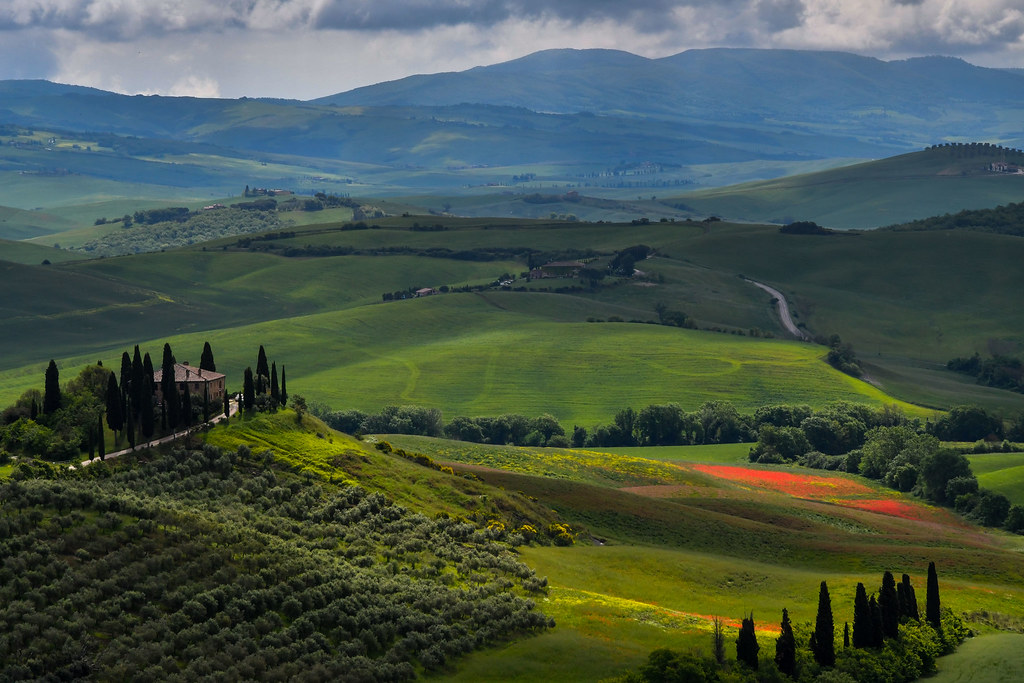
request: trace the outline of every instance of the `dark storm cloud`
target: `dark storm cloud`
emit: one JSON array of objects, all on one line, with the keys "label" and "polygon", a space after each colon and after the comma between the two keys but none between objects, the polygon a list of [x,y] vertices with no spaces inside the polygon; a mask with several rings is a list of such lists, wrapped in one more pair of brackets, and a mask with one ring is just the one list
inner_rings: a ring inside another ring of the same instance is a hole
[{"label": "dark storm cloud", "polygon": [[696,3],[667,0],[644,0],[627,2],[620,0],[563,0],[555,3],[549,0],[378,0],[333,0],[322,7],[314,16],[314,23],[319,28],[379,30],[383,29],[414,30],[433,27],[469,24],[487,27],[512,19],[523,20],[558,19],[574,23],[607,19],[637,22],[650,20],[663,29],[674,8]]}]

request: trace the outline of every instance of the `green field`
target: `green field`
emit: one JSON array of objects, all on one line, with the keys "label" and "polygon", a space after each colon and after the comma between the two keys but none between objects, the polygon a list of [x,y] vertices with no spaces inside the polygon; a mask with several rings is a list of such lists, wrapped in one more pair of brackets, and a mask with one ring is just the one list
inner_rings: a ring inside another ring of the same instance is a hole
[{"label": "green field", "polygon": [[1024,505],[1024,453],[969,455],[972,471],[977,475],[979,486],[1004,494],[1015,504]]},{"label": "green field", "polygon": [[999,633],[973,638],[964,643],[957,652],[941,660],[941,665],[938,674],[928,680],[934,683],[1000,683],[1024,679],[1024,660],[1020,656],[1024,643],[1024,635],[1015,633]]},{"label": "green field", "polygon": [[[940,568],[944,604],[957,611],[1019,615],[1024,601],[1017,558],[1023,542],[964,523],[954,515],[855,477],[797,468],[743,468],[754,475],[782,472],[811,483],[797,496],[771,483],[738,485],[710,474],[717,465],[739,461],[742,445],[664,449],[625,449],[619,453],[487,446],[416,437],[388,435],[392,445],[427,455],[471,472],[506,491],[518,491],[536,499],[582,530],[574,548],[528,547],[521,556],[549,581],[550,591],[540,605],[559,624],[553,631],[472,655],[445,680],[598,680],[636,666],[656,647],[709,650],[711,615],[722,616],[733,629],[740,615],[754,611],[763,648],[776,636],[779,613],[786,606],[799,634],[808,634],[816,610],[818,582],[828,580],[837,629],[852,618],[852,597],[858,581],[874,590],[883,569],[911,574],[921,600],[924,568],[931,558]],[[894,500],[905,506],[904,518],[846,507],[875,500]],[[960,663],[940,659],[940,671],[957,671]],[[1003,654],[1011,667],[1024,664],[1019,653]],[[712,470],[699,470],[701,462],[711,464]]]},{"label": "green field", "polygon": [[1020,200],[1024,190],[1024,178],[1008,174],[987,174],[982,171],[990,162],[1001,160],[999,151],[979,152],[972,156],[958,156],[954,149],[940,148],[833,169],[698,191],[676,197],[700,213],[723,216],[729,219],[786,223],[801,220],[812,220],[824,226],[843,229],[865,229],[889,225],[919,218],[971,209],[987,208]]}]

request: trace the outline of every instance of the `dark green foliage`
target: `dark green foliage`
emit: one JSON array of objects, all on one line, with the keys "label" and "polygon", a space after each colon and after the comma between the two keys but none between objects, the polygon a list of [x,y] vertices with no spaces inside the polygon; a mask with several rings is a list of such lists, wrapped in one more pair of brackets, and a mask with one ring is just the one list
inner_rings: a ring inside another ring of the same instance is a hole
[{"label": "dark green foliage", "polygon": [[855,353],[852,344],[842,342],[838,335],[832,335],[829,339],[829,351],[826,357],[827,362],[838,370],[855,377],[861,377],[863,370]]},{"label": "dark green foliage", "polygon": [[1005,528],[1009,531],[1016,533],[1024,533],[1024,506],[1017,504],[1010,506],[1006,516],[1005,524]]},{"label": "dark green foliage", "polygon": [[695,654],[677,652],[667,649],[659,649],[651,652],[646,663],[640,667],[637,673],[639,680],[645,683],[704,683],[718,680],[718,663],[711,659],[703,658]]},{"label": "dark green foliage", "polygon": [[247,367],[244,372],[243,377],[242,406],[243,410],[252,410],[255,404],[255,386],[251,367]]},{"label": "dark green foliage", "polygon": [[820,585],[819,600],[814,633],[812,637],[812,651],[815,661],[822,666],[831,666],[835,663],[834,625],[830,597],[826,582],[822,581]]},{"label": "dark green foliage", "polygon": [[942,625],[941,620],[941,611],[939,587],[936,568],[934,562],[930,562],[928,568],[926,602],[926,620],[935,630],[941,630]]},{"label": "dark green foliage", "polygon": [[53,413],[60,409],[61,405],[61,393],[59,377],[59,371],[54,360],[51,359],[45,372],[45,379],[42,412],[48,415]]},{"label": "dark green foliage", "polygon": [[849,622],[844,622],[843,647],[845,649],[851,647],[850,630],[850,626]]},{"label": "dark green foliage", "polygon": [[140,418],[143,401],[143,379],[145,375],[145,370],[139,346],[135,345],[132,358],[131,373],[131,381],[129,389],[132,401],[132,410],[131,417],[137,423]]},{"label": "dark green foliage", "polygon": [[953,214],[948,214],[909,222],[901,225],[891,226],[885,229],[908,231],[929,230],[974,230],[1020,236],[1024,236],[1024,202],[1009,204],[990,209],[966,210]]},{"label": "dark green foliage", "polygon": [[193,412],[191,391],[186,388],[181,395],[181,415],[180,426],[189,427],[194,423],[194,416]]},{"label": "dark green foliage", "polygon": [[1003,425],[1001,419],[980,407],[971,405],[956,406],[935,421],[930,427],[930,432],[943,441],[975,441],[993,437],[1001,439],[1003,435]]},{"label": "dark green foliage", "polygon": [[779,232],[783,234],[804,235],[829,235],[834,234],[834,231],[824,228],[812,221],[796,221],[783,226],[779,228]]},{"label": "dark green foliage", "polygon": [[533,576],[505,546],[489,539],[486,531],[447,517],[431,519],[402,508],[384,496],[352,486],[340,487],[278,469],[268,456],[206,448],[152,456],[149,461],[110,461],[51,479],[29,479],[0,485],[0,522],[4,563],[0,567],[0,659],[4,680],[103,680],[158,679],[291,680],[315,674],[321,680],[410,681],[418,671],[443,669],[447,663],[481,646],[554,625],[508,588]]},{"label": "dark green foliage", "polygon": [[280,405],[281,401],[276,362],[271,364],[270,381],[270,395],[274,402]]},{"label": "dark green foliage", "polygon": [[875,639],[873,631],[871,608],[863,583],[858,583],[855,594],[852,636],[852,644],[854,648],[864,648],[873,646]]},{"label": "dark green foliage", "polygon": [[792,462],[811,451],[811,446],[803,430],[798,427],[787,426],[777,427],[770,424],[764,424],[758,431],[758,440],[755,446],[750,451],[749,458],[751,462],[763,462],[767,463],[782,462]]},{"label": "dark green foliage", "polygon": [[118,432],[122,430],[124,426],[124,417],[122,411],[121,393],[114,373],[109,373],[108,386],[105,399],[106,407],[106,418],[107,424],[112,431]]},{"label": "dark green foliage", "polygon": [[259,345],[258,356],[254,377],[256,393],[261,394],[266,393],[269,385],[270,372],[268,359],[263,345]]},{"label": "dark green foliage", "polygon": [[796,663],[796,643],[789,618],[788,611],[784,608],[782,614],[782,619],[780,627],[780,636],[776,639],[775,663],[781,672],[791,677],[795,677]]},{"label": "dark green foliage", "polygon": [[281,374],[280,397],[280,401],[282,405],[287,405],[288,399],[288,395],[286,385],[286,376],[285,367],[286,366],[282,365]]},{"label": "dark green foliage", "polygon": [[153,436],[155,428],[154,419],[154,403],[151,380],[149,375],[143,375],[143,389],[141,401],[140,420],[141,434],[148,440]]},{"label": "dark green foliage", "polygon": [[897,592],[900,610],[901,622],[909,620],[919,621],[919,614],[916,593],[911,583],[909,575],[904,573],[902,576],[901,582],[897,587]]},{"label": "dark green foliage", "polygon": [[149,378],[151,387],[155,387],[154,383],[155,373],[154,367],[149,353],[148,352],[143,355],[143,374]]},{"label": "dark green foliage", "polygon": [[741,625],[736,642],[737,656],[737,661],[742,663],[755,670],[758,668],[758,656],[759,646],[756,639],[755,626],[752,613],[750,616],[742,619]]},{"label": "dark green foliage", "polygon": [[948,369],[976,377],[978,384],[1024,393],[1024,364],[1019,358],[997,355],[983,361],[977,353],[968,358],[956,358],[947,362]]},{"label": "dark green foliage", "polygon": [[200,362],[200,369],[205,371],[216,372],[216,366],[211,346],[208,341],[204,343],[204,347],[202,351]]},{"label": "dark green foliage", "polygon": [[885,637],[882,613],[881,609],[874,595],[871,595],[869,602],[869,607],[871,615],[872,635],[872,647],[882,647]]},{"label": "dark green foliage", "polygon": [[921,460],[919,482],[923,493],[926,498],[940,504],[948,504],[954,502],[947,499],[946,494],[947,485],[952,480],[959,477],[973,477],[969,462],[965,456],[950,449],[942,449],[926,456]]},{"label": "dark green foliage", "polygon": [[882,584],[878,594],[878,604],[881,611],[882,621],[882,631],[885,638],[897,638],[900,619],[900,605],[895,580],[891,572],[885,571],[883,577]]}]

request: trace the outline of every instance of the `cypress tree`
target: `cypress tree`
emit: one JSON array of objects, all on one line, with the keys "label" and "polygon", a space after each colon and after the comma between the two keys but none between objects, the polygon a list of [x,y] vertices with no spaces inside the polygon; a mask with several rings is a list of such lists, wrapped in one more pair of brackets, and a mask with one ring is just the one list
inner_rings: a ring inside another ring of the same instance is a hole
[{"label": "cypress tree", "polygon": [[934,562],[930,562],[928,569],[926,601],[926,620],[936,631],[941,630],[940,602],[939,587],[936,570]]},{"label": "cypress tree", "polygon": [[97,415],[98,453],[100,461],[101,460],[105,459],[105,437],[103,427],[103,415]]},{"label": "cypress tree", "polygon": [[110,373],[108,379],[108,383],[106,395],[106,420],[109,427],[114,433],[123,430],[124,418],[122,411],[121,394],[114,373]]},{"label": "cypress tree", "polygon": [[844,649],[849,648],[851,644],[850,639],[850,626],[849,622],[844,622],[844,630],[843,645]]},{"label": "cypress tree", "polygon": [[200,361],[200,369],[205,371],[216,372],[216,367],[212,350],[209,341],[205,342]]},{"label": "cypress tree", "polygon": [[30,407],[30,419],[34,421],[36,420],[39,414],[39,405],[35,397],[33,396]]},{"label": "cypress tree", "polygon": [[872,631],[872,622],[870,606],[863,583],[858,583],[856,590],[854,605],[854,613],[852,635],[852,643],[855,648],[864,648],[872,646],[874,639]]},{"label": "cypress tree", "polygon": [[45,414],[52,414],[61,408],[61,392],[59,382],[59,371],[54,360],[51,359],[45,373],[45,379],[42,412]]},{"label": "cypress tree", "polygon": [[883,632],[884,637],[892,639],[898,638],[898,629],[900,618],[900,609],[895,580],[891,572],[885,571],[883,577],[882,585],[878,595],[878,604],[881,611]]},{"label": "cypress tree", "polygon": [[223,394],[223,407],[225,422],[229,421],[230,415],[230,404],[229,397],[226,387]]},{"label": "cypress tree", "polygon": [[132,415],[136,422],[139,420],[143,403],[142,399],[143,393],[143,379],[145,372],[139,346],[135,345],[132,359],[131,374],[131,381]]},{"label": "cypress tree", "polygon": [[286,381],[285,366],[282,366],[281,374],[280,397],[280,402],[282,406],[287,405],[288,394],[286,388]]},{"label": "cypress tree", "polygon": [[175,360],[169,344],[165,343],[163,350],[162,364],[161,393],[163,402],[162,417],[162,425],[164,429],[175,429],[178,425],[180,417],[180,401],[176,383],[174,370]]},{"label": "cypress tree", "polygon": [[154,417],[153,398],[152,381],[149,376],[144,374],[142,386],[142,404],[140,407],[140,419],[142,435],[148,440],[154,434]]},{"label": "cypress tree", "polygon": [[147,352],[143,358],[143,366],[144,374],[149,377],[151,387],[155,390],[155,370],[149,353]]},{"label": "cypress tree", "polygon": [[246,410],[250,410],[253,408],[255,399],[255,390],[252,370],[251,367],[247,367],[244,372],[243,379],[243,390],[242,394],[243,402],[243,408]]},{"label": "cypress tree", "polygon": [[823,666],[831,666],[835,665],[834,626],[830,598],[826,582],[822,581],[820,585],[819,600],[812,649],[816,661]]},{"label": "cypress tree", "polygon": [[127,421],[128,415],[126,408],[131,379],[131,359],[127,351],[122,353],[120,373],[119,379],[122,403],[122,414]]},{"label": "cypress tree", "polygon": [[191,396],[190,390],[186,387],[181,396],[181,424],[186,427],[190,427],[193,423],[193,416]]},{"label": "cypress tree", "polygon": [[901,582],[898,587],[901,597],[901,614],[907,619],[920,620],[916,594],[908,574],[903,574]]},{"label": "cypress tree", "polygon": [[[134,423],[130,419],[126,421],[126,426],[125,431],[127,435],[129,447],[134,450],[136,439]],[[130,415],[132,407],[131,406],[131,399],[130,394],[126,396],[125,411],[125,416]]]},{"label": "cypress tree", "polygon": [[749,618],[745,617],[742,619],[741,626],[736,642],[737,652],[737,660],[747,665],[756,671],[758,667],[758,656],[759,646],[756,639],[755,627],[752,612]]},{"label": "cypress tree", "polygon": [[873,639],[872,646],[878,648],[884,644],[884,632],[881,608],[878,604],[874,595],[871,595],[869,603],[871,615],[872,633]]},{"label": "cypress tree", "polygon": [[781,672],[791,677],[795,677],[796,659],[796,645],[794,636],[787,609],[784,608],[782,612],[782,620],[780,628],[780,635],[776,642],[775,662]]},{"label": "cypress tree", "polygon": [[270,383],[270,394],[272,399],[278,403],[280,403],[280,393],[278,383],[278,379],[276,367],[276,362],[271,364]]},{"label": "cypress tree", "polygon": [[255,389],[256,393],[262,394],[267,393],[270,373],[270,370],[266,353],[263,345],[259,345],[258,358],[256,367],[255,378],[256,385]]}]

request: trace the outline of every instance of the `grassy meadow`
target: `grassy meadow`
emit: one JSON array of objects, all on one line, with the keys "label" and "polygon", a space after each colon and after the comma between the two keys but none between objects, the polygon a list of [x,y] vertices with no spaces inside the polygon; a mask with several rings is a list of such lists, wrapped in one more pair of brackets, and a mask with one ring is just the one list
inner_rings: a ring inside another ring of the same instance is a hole
[{"label": "grassy meadow", "polygon": [[1004,494],[1015,504],[1024,505],[1024,453],[969,455],[972,470],[977,476],[980,486]]},{"label": "grassy meadow", "polygon": [[[505,491],[518,491],[553,509],[580,532],[574,547],[525,547],[521,557],[549,581],[549,593],[539,604],[559,624],[552,632],[473,654],[445,680],[600,680],[636,666],[657,647],[710,649],[712,615],[721,616],[732,629],[744,613],[754,612],[763,649],[777,636],[781,608],[788,608],[799,637],[808,637],[816,610],[818,582],[828,581],[838,636],[844,622],[852,620],[853,595],[858,581],[876,591],[884,570],[910,574],[922,601],[927,561],[938,563],[944,604],[959,612],[985,611],[1018,619],[1024,607],[1017,556],[1024,546],[1022,539],[968,525],[949,512],[854,476],[796,468],[746,465],[740,456],[746,445],[636,449],[615,452],[482,446],[421,437],[385,435],[392,444],[474,474]],[[952,661],[950,672],[964,666]],[[1007,660],[1019,667],[1016,654]]]}]

